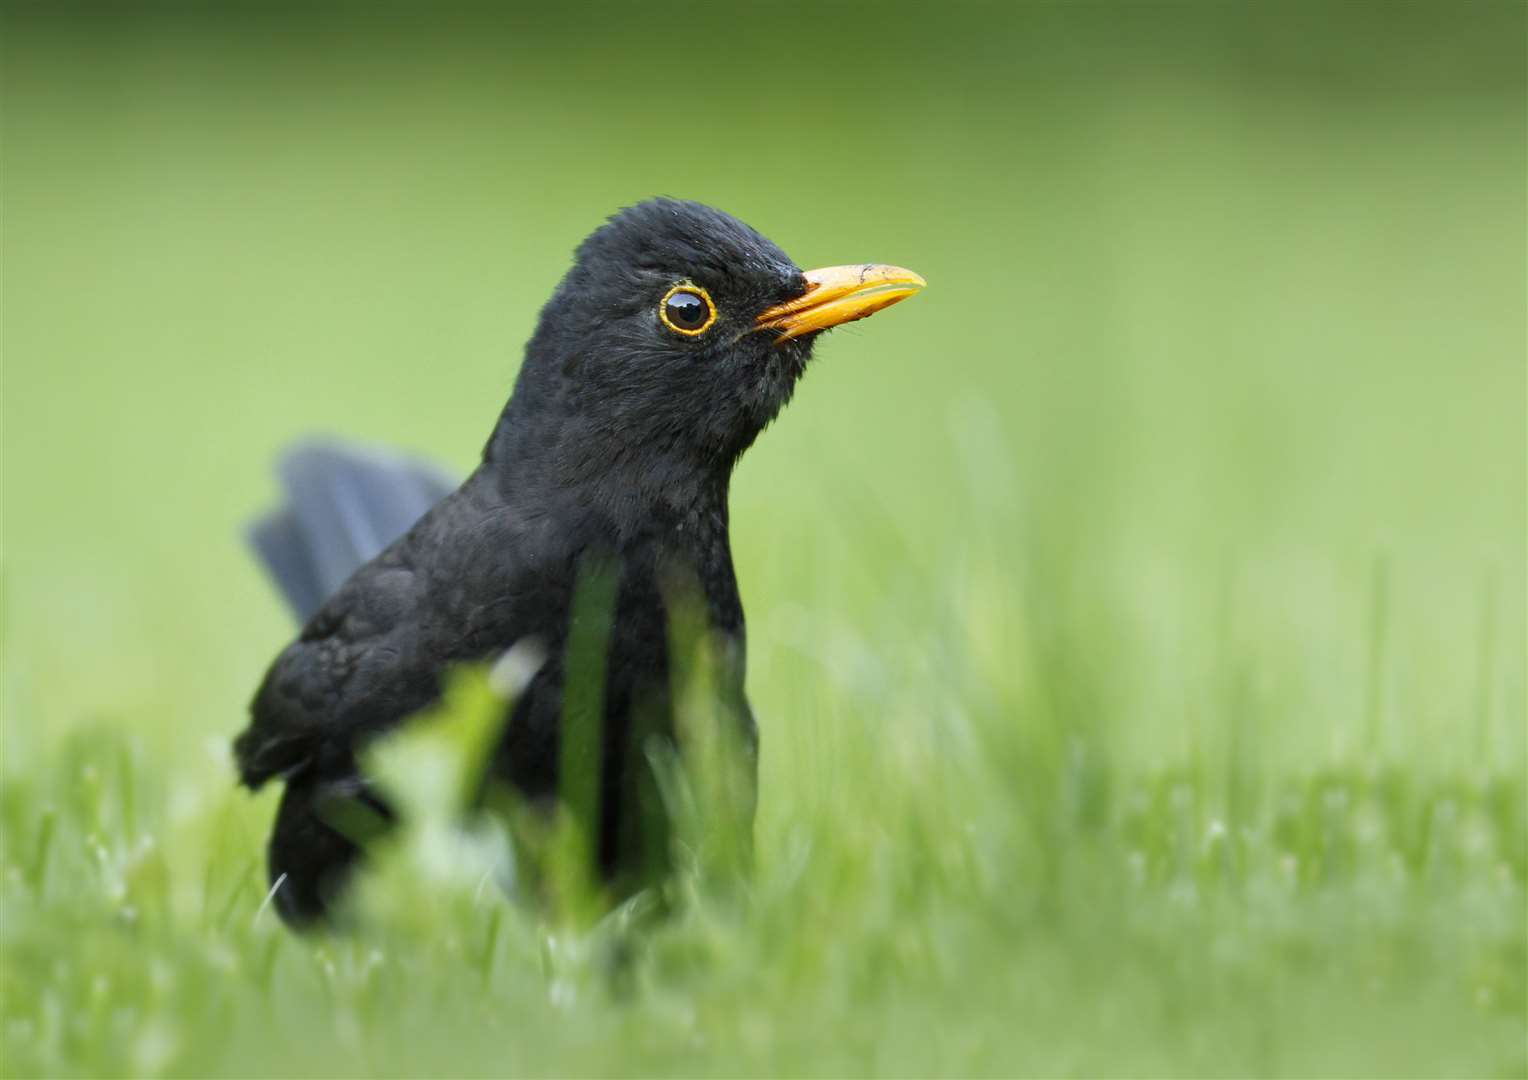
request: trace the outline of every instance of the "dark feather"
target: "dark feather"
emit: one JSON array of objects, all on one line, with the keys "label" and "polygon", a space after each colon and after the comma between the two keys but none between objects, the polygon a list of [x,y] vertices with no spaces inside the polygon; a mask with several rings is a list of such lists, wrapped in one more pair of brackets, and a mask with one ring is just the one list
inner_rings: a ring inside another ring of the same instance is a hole
[{"label": "dark feather", "polygon": [[248,533],[251,544],[299,620],[306,620],[353,573],[395,540],[456,486],[443,472],[422,461],[375,449],[316,439],[294,447],[283,455],[277,467],[286,501],[279,509],[255,522]]}]

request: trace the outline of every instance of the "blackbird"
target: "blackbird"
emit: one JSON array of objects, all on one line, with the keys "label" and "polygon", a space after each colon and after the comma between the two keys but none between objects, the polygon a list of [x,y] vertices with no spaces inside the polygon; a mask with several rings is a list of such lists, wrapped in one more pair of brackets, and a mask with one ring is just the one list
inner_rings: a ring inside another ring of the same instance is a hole
[{"label": "blackbird", "polygon": [[518,642],[535,641],[544,660],[516,697],[487,771],[532,805],[557,800],[565,696],[581,674],[568,660],[580,576],[603,566],[611,582],[601,665],[600,719],[597,832],[589,850],[600,878],[616,881],[651,854],[632,822],[635,774],[650,768],[637,736],[676,740],[670,685],[671,580],[692,583],[708,633],[722,643],[719,680],[751,762],[757,729],[744,695],[744,617],[729,543],[728,482],[740,456],[790,399],[821,332],[880,310],[919,291],[926,282],[908,269],[873,263],[802,271],[772,242],[733,216],[697,203],[660,197],[622,210],[585,239],[539,319],[514,386],[473,472],[457,488],[419,464],[315,444],[288,455],[283,468],[288,504],[255,530],[255,546],[305,624],[270,667],[252,701],[250,723],[233,744],[241,782],[253,790],[276,778],[286,783],[267,853],[274,904],[297,927],[325,917],[354,868],[363,844],[338,809],[361,806],[373,822],[391,822],[394,813],[358,764],[363,746],[436,701],[450,665],[498,657]]}]

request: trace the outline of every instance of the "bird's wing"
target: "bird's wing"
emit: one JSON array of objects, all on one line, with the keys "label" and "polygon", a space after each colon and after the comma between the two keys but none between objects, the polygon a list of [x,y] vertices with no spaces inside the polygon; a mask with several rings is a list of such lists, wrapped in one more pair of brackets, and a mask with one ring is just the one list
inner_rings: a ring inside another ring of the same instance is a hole
[{"label": "bird's wing", "polygon": [[287,776],[332,757],[341,764],[357,741],[380,733],[428,705],[439,695],[441,674],[451,663],[490,657],[527,634],[542,634],[560,610],[570,562],[538,545],[489,484],[476,475],[436,505],[406,533],[351,576],[320,608],[271,666],[251,705],[251,724],[234,743],[242,781],[253,788],[276,776]]},{"label": "bird's wing", "polygon": [[335,738],[344,731],[366,727],[369,714],[378,727],[426,705],[436,692],[432,671],[424,670],[417,657],[418,628],[411,614],[417,606],[417,572],[391,558],[391,551],[364,567],[324,603],[297,638],[274,660],[251,705],[251,723],[234,745],[242,781],[254,788],[274,776],[291,774],[331,752],[346,753],[350,740]]}]

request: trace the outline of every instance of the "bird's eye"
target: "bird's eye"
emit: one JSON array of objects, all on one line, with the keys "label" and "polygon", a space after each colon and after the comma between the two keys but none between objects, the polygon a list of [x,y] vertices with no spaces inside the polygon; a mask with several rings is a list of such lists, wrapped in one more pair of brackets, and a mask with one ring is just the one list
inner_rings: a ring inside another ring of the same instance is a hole
[{"label": "bird's eye", "polygon": [[684,284],[673,287],[665,296],[659,307],[660,318],[670,329],[687,336],[696,336],[706,331],[716,319],[717,315],[715,307],[706,291],[697,285]]}]

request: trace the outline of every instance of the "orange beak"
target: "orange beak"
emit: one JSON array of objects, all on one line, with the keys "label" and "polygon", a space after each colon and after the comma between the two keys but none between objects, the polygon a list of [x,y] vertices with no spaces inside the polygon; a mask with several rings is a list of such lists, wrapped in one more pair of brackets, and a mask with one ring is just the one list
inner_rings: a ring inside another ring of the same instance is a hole
[{"label": "orange beak", "polygon": [[807,290],[802,296],[764,311],[756,318],[755,329],[776,329],[779,341],[826,329],[869,316],[916,293],[926,285],[925,280],[915,272],[896,266],[876,264],[859,264],[815,269],[806,272]]}]

